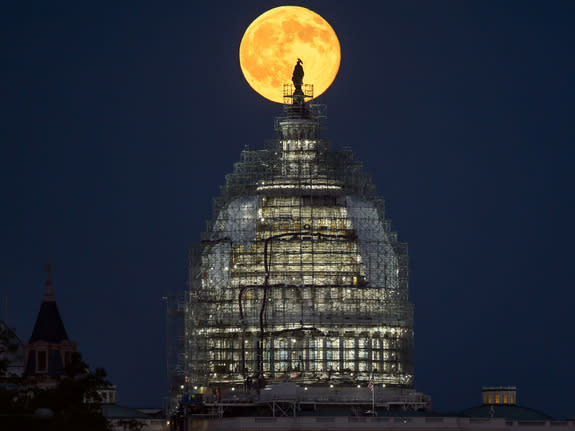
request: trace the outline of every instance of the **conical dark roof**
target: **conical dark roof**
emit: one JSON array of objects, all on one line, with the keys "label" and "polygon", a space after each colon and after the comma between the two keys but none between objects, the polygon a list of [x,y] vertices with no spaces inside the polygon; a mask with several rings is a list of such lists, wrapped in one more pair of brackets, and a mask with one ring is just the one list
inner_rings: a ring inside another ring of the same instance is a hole
[{"label": "conical dark roof", "polygon": [[48,268],[48,276],[46,282],[46,289],[39,313],[29,342],[30,343],[37,341],[44,341],[52,343],[58,343],[68,339],[67,334],[56,303],[55,298],[52,292],[50,274]]},{"label": "conical dark roof", "polygon": [[65,340],[69,340],[58,310],[56,302],[49,302],[43,301],[36,321],[32,335],[28,343],[31,343],[37,341],[44,341],[54,343],[58,343]]}]

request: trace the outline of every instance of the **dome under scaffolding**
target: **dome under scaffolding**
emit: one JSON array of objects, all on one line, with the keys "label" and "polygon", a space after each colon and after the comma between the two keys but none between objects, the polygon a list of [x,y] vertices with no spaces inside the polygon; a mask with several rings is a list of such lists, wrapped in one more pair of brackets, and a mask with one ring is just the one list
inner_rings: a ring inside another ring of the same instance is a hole
[{"label": "dome under scaffolding", "polygon": [[189,386],[219,388],[238,386],[260,388],[267,384],[286,382],[307,385],[354,386],[372,380],[374,385],[402,388],[413,387],[413,308],[408,299],[407,245],[399,242],[384,215],[383,200],[376,195],[375,188],[350,150],[333,150],[321,134],[321,106],[303,102],[314,89],[306,87],[302,97],[293,96],[292,104],[284,106],[284,115],[275,121],[279,137],[260,150],[245,149],[214,203],[214,216],[198,245],[190,252],[190,283],[184,310],[185,380]]}]

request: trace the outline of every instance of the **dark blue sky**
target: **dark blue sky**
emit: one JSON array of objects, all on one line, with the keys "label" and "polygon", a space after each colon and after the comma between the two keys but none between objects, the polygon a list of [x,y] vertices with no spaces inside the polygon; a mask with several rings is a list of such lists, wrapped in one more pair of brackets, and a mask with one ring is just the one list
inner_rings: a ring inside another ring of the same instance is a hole
[{"label": "dark blue sky", "polygon": [[[371,174],[401,240],[410,243],[411,296],[416,308],[416,388],[432,395],[437,410],[452,411],[479,404],[481,385],[517,385],[520,403],[557,416],[575,416],[573,392],[575,385],[574,196],[575,3],[566,1],[542,2],[514,1],[356,2],[312,1],[291,3],[312,8],[327,19],[338,34],[343,49],[340,75],[320,101],[328,105],[328,136],[336,147],[350,146]],[[18,10],[4,10],[2,21],[2,156],[0,160],[2,191],[0,276],[9,296],[9,323],[25,341],[29,338],[43,293],[43,266],[49,257],[53,265],[54,291],[69,334],[92,367],[105,367],[118,389],[120,403],[143,406],[160,405],[165,386],[163,294],[186,286],[187,246],[197,241],[211,213],[211,202],[245,145],[257,147],[274,136],[273,118],[281,108],[255,94],[241,76],[237,54],[243,31],[261,12],[283,3],[271,1],[230,1],[147,7],[141,1],[124,7],[29,3]]]}]

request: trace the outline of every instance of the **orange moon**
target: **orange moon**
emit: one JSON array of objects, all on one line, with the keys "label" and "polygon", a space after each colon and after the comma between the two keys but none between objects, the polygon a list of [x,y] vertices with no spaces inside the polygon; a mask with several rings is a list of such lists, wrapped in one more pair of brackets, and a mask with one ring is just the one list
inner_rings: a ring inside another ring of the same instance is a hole
[{"label": "orange moon", "polygon": [[334,80],[337,74],[341,59],[340,44],[335,32],[326,20],[316,13],[306,8],[294,6],[282,6],[268,10],[255,19],[246,30],[241,42],[239,51],[240,65],[245,78],[251,87],[265,98],[278,103],[284,103],[283,94],[283,84],[291,83],[292,73],[298,58],[303,61],[304,75],[304,84],[313,84],[314,98],[324,93]]}]

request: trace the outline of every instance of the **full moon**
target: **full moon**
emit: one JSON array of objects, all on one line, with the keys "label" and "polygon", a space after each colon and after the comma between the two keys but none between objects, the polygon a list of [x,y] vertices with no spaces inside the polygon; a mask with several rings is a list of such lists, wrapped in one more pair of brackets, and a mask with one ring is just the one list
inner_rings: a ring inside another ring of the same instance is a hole
[{"label": "full moon", "polygon": [[324,93],[334,80],[339,68],[341,57],[340,44],[335,32],[326,20],[316,13],[306,8],[294,6],[282,6],[268,10],[254,20],[246,30],[241,42],[239,51],[240,65],[245,78],[251,87],[262,96],[277,103],[284,103],[283,94],[283,84],[291,83],[292,73],[298,58],[302,60],[305,75],[303,80],[305,84],[313,84],[314,98]]}]

